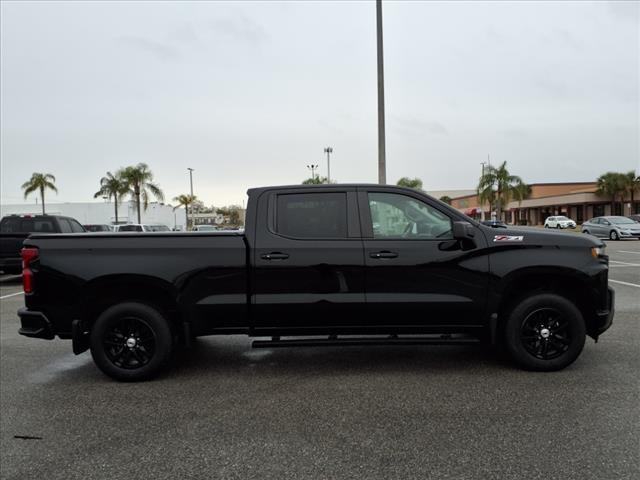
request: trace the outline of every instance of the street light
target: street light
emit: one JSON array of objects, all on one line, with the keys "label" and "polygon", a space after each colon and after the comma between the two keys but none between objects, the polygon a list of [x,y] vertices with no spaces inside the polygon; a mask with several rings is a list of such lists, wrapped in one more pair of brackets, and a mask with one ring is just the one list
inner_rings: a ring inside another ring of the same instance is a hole
[{"label": "street light", "polygon": [[313,165],[307,165],[307,168],[311,170],[312,174],[312,180],[316,181],[315,180],[315,171],[318,167],[318,165]]},{"label": "street light", "polygon": [[327,155],[327,183],[331,183],[330,170],[330,155],[333,151],[332,147],[328,147],[324,148],[324,151]]},{"label": "street light", "polygon": [[[193,183],[192,174],[194,170],[193,168],[188,167],[187,170],[189,171],[190,183],[190,191],[191,199],[193,199]],[[194,224],[193,213],[193,207],[191,203],[191,216],[192,228]],[[188,227],[188,225],[185,225],[185,231]],[[185,206],[185,208],[189,209],[189,206]]]}]

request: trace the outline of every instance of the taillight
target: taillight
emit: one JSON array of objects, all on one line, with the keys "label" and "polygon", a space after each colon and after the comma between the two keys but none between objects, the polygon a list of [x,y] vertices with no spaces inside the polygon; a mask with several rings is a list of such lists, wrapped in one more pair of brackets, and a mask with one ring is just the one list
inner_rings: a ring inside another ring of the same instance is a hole
[{"label": "taillight", "polygon": [[33,293],[33,273],[30,267],[31,263],[38,258],[38,249],[36,248],[26,247],[21,250],[22,264],[22,270],[23,286],[24,292],[28,294]]}]

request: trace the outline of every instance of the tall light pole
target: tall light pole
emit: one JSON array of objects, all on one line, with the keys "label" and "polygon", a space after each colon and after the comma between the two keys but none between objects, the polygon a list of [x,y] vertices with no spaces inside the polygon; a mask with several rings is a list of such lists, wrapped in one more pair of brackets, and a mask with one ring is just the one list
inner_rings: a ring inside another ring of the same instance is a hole
[{"label": "tall light pole", "polygon": [[[194,170],[193,168],[188,167],[187,170],[189,171],[190,183],[190,191],[191,199],[193,199],[193,181],[192,174]],[[193,208],[192,204],[190,204],[191,208],[191,215],[192,229],[193,227],[194,222],[193,215]],[[188,225],[185,225],[185,231],[188,227]],[[188,209],[188,206],[184,207]]]},{"label": "tall light pole", "polygon": [[378,95],[378,184],[386,184],[386,153],[385,130],[384,92],[384,76],[383,53],[383,41],[382,4],[381,0],[376,0],[377,37],[377,73]]},{"label": "tall light pole", "polygon": [[327,155],[327,183],[331,183],[330,170],[330,155],[333,151],[332,147],[327,147],[323,150]]},{"label": "tall light pole", "polygon": [[316,178],[315,173],[315,171],[318,167],[318,165],[316,165],[310,164],[312,165],[307,165],[307,168],[311,170],[312,176],[312,180],[314,180],[314,182]]}]

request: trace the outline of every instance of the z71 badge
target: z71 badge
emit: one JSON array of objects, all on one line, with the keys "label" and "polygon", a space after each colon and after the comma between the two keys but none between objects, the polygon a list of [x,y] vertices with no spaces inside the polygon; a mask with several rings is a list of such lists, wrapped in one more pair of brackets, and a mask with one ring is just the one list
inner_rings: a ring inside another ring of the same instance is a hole
[{"label": "z71 badge", "polygon": [[524,236],[519,236],[499,235],[495,235],[493,241],[496,242],[522,242],[524,238]]}]

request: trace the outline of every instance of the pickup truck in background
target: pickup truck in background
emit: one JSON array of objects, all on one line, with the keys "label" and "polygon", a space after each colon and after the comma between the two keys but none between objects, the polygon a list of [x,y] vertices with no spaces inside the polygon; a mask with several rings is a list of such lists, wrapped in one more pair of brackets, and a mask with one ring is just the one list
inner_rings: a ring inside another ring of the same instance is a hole
[{"label": "pickup truck in background", "polygon": [[174,347],[197,336],[239,334],[267,338],[252,341],[255,347],[364,345],[469,344],[482,342],[503,345],[516,363],[527,369],[546,371],[562,369],[579,357],[587,335],[596,340],[612,323],[615,296],[608,286],[608,260],[601,241],[593,237],[530,229],[496,229],[479,224],[448,205],[418,191],[394,186],[368,185],[299,185],[250,189],[244,232],[134,233],[70,235],[33,235],[23,242],[25,308],[20,310],[21,334],[31,337],[71,339],[75,354],[89,349],[97,366],[113,379],[129,381],[151,378],[169,364]]},{"label": "pickup truck in background", "polygon": [[9,215],[4,217],[0,221],[0,271],[7,274],[18,274],[22,271],[21,264],[21,257],[20,253],[23,241],[32,233],[81,233],[86,231],[79,222],[72,218],[68,217],[52,215]]}]

